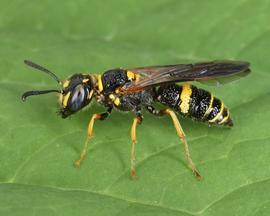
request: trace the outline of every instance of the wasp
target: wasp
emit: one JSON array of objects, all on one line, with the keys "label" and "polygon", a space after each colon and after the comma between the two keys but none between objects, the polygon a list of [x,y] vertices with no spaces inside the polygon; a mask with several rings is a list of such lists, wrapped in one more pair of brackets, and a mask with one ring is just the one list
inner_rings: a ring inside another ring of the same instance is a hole
[{"label": "wasp", "polygon": [[[87,138],[80,154],[79,159],[75,161],[75,166],[80,166],[87,153],[88,145],[93,136],[93,131],[94,125],[97,120],[105,120],[111,113],[113,109],[120,111],[130,111],[135,113],[131,129],[130,175],[135,178],[135,145],[137,141],[136,134],[136,127],[143,122],[143,116],[142,111],[147,111],[155,116],[169,116],[183,145],[185,159],[188,166],[196,177],[200,180],[202,177],[192,160],[185,134],[181,126],[176,114],[213,125],[232,127],[233,123],[229,110],[220,99],[216,98],[213,94],[203,89],[196,87],[188,82],[195,81],[203,82],[208,80],[217,82],[221,82],[227,78],[235,78],[247,75],[250,71],[248,62],[227,60],[221,61],[215,61],[191,64],[180,64],[142,67],[127,69],[119,68],[107,70],[102,75],[90,74],[75,74],[62,81],[51,71],[31,61],[25,60],[25,64],[48,74],[60,85],[59,89],[27,91],[22,96],[22,100],[25,101],[27,97],[55,92],[59,94],[60,108],[60,113],[63,119],[74,114],[90,104],[93,99],[106,108],[105,112],[93,114],[90,120],[87,131]],[[158,103],[164,106],[164,109],[156,109]]]}]

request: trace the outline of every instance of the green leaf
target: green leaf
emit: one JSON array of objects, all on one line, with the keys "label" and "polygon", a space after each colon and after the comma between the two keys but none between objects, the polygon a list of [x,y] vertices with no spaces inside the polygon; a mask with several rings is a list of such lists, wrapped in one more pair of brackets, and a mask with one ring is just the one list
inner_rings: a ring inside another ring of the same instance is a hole
[{"label": "green leaf", "polygon": [[[1,1],[0,16],[0,102],[0,215],[205,215],[270,215],[270,209],[270,146],[269,126],[270,118],[270,103],[269,78],[270,60],[269,1],[232,1],[175,1],[171,0],[139,1],[84,1],[23,1]],[[95,126],[95,136],[91,143],[87,156],[80,169],[73,167],[73,161],[77,159],[85,140],[87,124],[93,113],[100,112],[104,109],[95,103],[88,111],[82,112],[67,120],[62,120],[57,114],[57,99],[53,94],[30,98],[25,104],[19,98],[25,90],[54,88],[57,84],[50,77],[23,65],[23,59],[30,59],[53,70],[62,80],[75,72],[100,73],[107,69],[118,67],[130,67],[159,64],[187,63],[215,59],[233,59],[250,61],[252,65],[252,72],[248,77],[221,87],[201,86],[221,98],[230,109],[235,125],[232,129],[212,127],[179,117],[188,139],[193,160],[204,177],[202,182],[197,181],[185,164],[182,151],[182,147],[169,118],[156,118],[146,113],[142,126],[138,127],[138,143],[136,147],[136,168],[138,179],[132,181],[129,176],[130,128],[134,113],[126,114],[115,112],[105,122],[97,122]]]}]

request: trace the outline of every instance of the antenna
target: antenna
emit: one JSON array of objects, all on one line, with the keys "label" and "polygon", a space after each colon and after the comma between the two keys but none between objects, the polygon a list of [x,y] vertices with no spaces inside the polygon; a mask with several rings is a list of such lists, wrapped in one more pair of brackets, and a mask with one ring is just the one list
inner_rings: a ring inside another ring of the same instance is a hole
[{"label": "antenna", "polygon": [[46,73],[48,74],[55,80],[60,84],[61,84],[61,82],[59,78],[52,72],[45,68],[37,64],[32,62],[33,61],[25,60],[24,59],[24,63],[29,66],[41,71]]},{"label": "antenna", "polygon": [[[54,73],[43,67],[33,62],[28,60],[24,60],[24,63],[29,66],[46,73],[47,74],[48,74],[61,85],[61,81],[60,80]],[[53,89],[51,90],[40,90],[28,91],[23,94],[21,98],[24,102],[25,101],[27,97],[37,95],[45,94],[54,92],[58,93],[62,93],[62,91],[60,90]]]},{"label": "antenna", "polygon": [[21,98],[24,102],[25,101],[27,97],[37,95],[45,94],[53,92],[61,93],[61,91],[59,90],[45,90],[39,91],[41,90],[37,90],[35,91],[28,91],[24,93],[23,94]]}]

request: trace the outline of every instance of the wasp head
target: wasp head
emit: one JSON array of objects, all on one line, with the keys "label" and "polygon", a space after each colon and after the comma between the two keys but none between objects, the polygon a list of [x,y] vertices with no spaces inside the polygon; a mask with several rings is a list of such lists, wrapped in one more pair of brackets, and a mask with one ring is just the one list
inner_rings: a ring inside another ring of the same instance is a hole
[{"label": "wasp head", "polygon": [[88,105],[91,101],[93,96],[94,90],[93,81],[92,83],[92,78],[90,75],[76,74],[63,82],[62,87],[63,87],[62,92],[60,95],[60,103],[61,105],[60,112],[63,118],[65,118],[70,115],[75,113],[83,108]]},{"label": "wasp head", "polygon": [[50,90],[41,90],[29,91],[25,92],[22,96],[22,100],[25,101],[27,97],[35,95],[39,95],[54,92],[59,93],[60,109],[60,113],[63,119],[77,112],[86,106],[91,102],[93,96],[94,90],[93,77],[90,75],[79,74],[75,74],[66,80],[62,82],[56,75],[47,69],[30,61],[26,60],[24,62],[29,66],[30,66],[48,74],[56,80],[61,87],[60,91],[56,89]]}]

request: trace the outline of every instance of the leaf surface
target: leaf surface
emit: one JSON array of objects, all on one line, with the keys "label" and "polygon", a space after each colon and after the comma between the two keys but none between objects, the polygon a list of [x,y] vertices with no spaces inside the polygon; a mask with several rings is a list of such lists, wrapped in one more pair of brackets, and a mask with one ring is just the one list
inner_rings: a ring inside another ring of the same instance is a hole
[{"label": "leaf surface", "polygon": [[[270,146],[269,124],[270,120],[269,59],[270,53],[269,9],[270,4],[268,0],[252,1],[186,1],[160,0],[154,1],[70,1],[17,1],[2,1],[0,11],[0,65],[1,69],[0,76],[0,215],[90,215],[173,215],[269,215],[270,211]],[[145,113],[144,123],[138,127],[138,142],[136,146],[136,167],[138,178],[134,180],[129,179],[130,128],[134,113],[126,114],[115,112],[105,122],[98,122],[95,126],[95,137],[91,142],[88,154],[81,168],[75,168],[72,163],[77,158],[85,140],[87,124],[92,114],[103,111],[103,108],[95,104],[88,110],[80,113],[67,120],[62,120],[57,114],[57,96],[47,95],[30,98],[24,104],[19,98],[25,90],[55,88],[56,83],[46,75],[27,67],[23,63],[23,59],[29,59],[47,67],[63,79],[74,73],[101,73],[107,69],[118,67],[132,67],[161,64],[189,63],[217,59],[230,59],[243,60],[251,62],[252,73],[244,79],[219,87],[200,85],[222,99],[231,111],[235,126],[231,129],[212,127],[179,117],[188,139],[193,160],[204,177],[203,182],[198,182],[187,168],[184,161],[181,144],[177,137],[170,119],[157,118]]]}]

